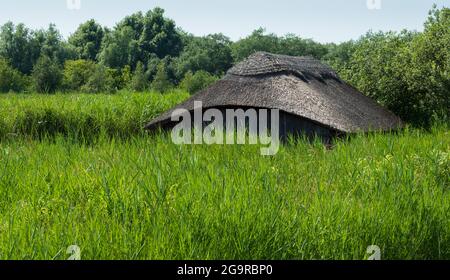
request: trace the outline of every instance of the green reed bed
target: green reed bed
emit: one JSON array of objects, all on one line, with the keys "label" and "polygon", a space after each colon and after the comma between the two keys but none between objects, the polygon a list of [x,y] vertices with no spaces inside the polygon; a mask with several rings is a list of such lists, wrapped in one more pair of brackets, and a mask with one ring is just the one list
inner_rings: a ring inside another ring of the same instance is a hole
[{"label": "green reed bed", "polygon": [[[87,145],[62,135],[33,140],[26,138],[6,139],[0,143],[0,259],[67,259],[66,249],[70,245],[80,246],[81,259],[367,259],[366,247],[376,245],[382,249],[382,259],[450,259],[450,158],[449,153],[450,139],[447,127],[438,127],[429,132],[409,130],[395,134],[376,134],[339,141],[331,151],[319,143],[300,142],[283,145],[278,154],[272,157],[262,157],[258,146],[179,146],[172,144],[169,135],[131,136],[124,139],[100,137],[95,145]],[[64,112],[90,112],[86,107],[101,109],[110,106],[123,112],[130,105],[118,96],[88,99],[81,105],[69,102]],[[124,119],[137,119],[143,114],[124,115]],[[130,97],[133,103],[144,104],[140,97]],[[43,105],[65,97],[57,96],[51,101],[41,100]]]},{"label": "green reed bed", "polygon": [[122,92],[114,95],[104,94],[59,94],[51,95],[29,94],[6,94],[0,95],[0,139],[19,137],[25,137],[33,139],[40,139],[45,136],[65,135],[75,140],[83,141],[95,139],[102,134],[112,137],[126,138],[135,135],[142,135],[144,124],[159,114],[186,99],[189,95],[183,92],[178,91],[162,95],[155,93],[138,93]]}]

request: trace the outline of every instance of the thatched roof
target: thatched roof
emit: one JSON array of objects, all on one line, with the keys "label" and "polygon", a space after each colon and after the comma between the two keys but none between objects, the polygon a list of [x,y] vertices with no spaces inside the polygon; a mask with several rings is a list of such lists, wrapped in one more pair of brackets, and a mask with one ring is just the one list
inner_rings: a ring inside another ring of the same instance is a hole
[{"label": "thatched roof", "polygon": [[203,101],[203,108],[234,107],[247,107],[277,109],[313,121],[331,129],[347,133],[376,130],[386,131],[396,129],[402,126],[401,120],[396,116],[340,79],[331,68],[312,58],[304,57],[295,57],[258,52],[229,70],[224,78],[206,89],[194,95],[188,100],[163,114],[149,123],[146,128],[151,129],[171,125],[171,113],[178,108],[183,108],[192,111],[194,106],[194,101]]}]

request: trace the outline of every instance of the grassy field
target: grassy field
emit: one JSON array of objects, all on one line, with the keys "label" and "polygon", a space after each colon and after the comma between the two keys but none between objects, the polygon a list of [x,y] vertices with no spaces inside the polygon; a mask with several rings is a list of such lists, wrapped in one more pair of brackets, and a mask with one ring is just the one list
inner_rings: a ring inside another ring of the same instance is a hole
[{"label": "grassy field", "polygon": [[[71,245],[80,246],[82,259],[366,259],[366,248],[373,244],[382,248],[382,259],[450,259],[450,140],[448,127],[441,125],[427,131],[408,129],[397,134],[358,135],[350,139],[339,141],[331,151],[319,143],[298,142],[284,145],[275,157],[261,157],[258,146],[176,146],[166,134],[150,136],[143,134],[140,128],[143,121],[187,97],[185,93],[174,93],[164,97],[154,94],[134,95],[124,93],[117,95],[0,96],[0,245],[0,259],[67,259],[66,248]],[[82,121],[93,118],[96,129]]]},{"label": "grassy field", "polygon": [[17,136],[40,139],[46,136],[64,135],[68,138],[82,142],[94,140],[102,136],[125,138],[142,134],[144,124],[162,112],[185,100],[189,95],[183,92],[174,92],[163,96],[155,93],[139,94],[134,94],[126,92],[112,95],[102,94],[62,94],[50,95],[28,94],[0,94],[0,139],[13,138]]}]

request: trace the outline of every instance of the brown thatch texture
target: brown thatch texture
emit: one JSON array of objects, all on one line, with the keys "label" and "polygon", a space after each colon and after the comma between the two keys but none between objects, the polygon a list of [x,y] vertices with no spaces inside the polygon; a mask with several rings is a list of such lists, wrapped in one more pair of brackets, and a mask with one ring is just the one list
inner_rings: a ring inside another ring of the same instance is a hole
[{"label": "brown thatch texture", "polygon": [[277,109],[302,117],[336,130],[349,133],[363,131],[379,130],[384,131],[396,129],[402,126],[401,120],[396,116],[340,79],[332,69],[318,61],[311,58],[276,55],[260,52],[251,56],[245,61],[232,68],[224,78],[208,88],[193,96],[185,102],[163,114],[148,124],[146,128],[151,129],[169,124],[172,112],[178,108],[193,110],[194,101],[203,101],[203,108],[226,107],[249,107]]},{"label": "brown thatch texture", "polygon": [[330,67],[311,57],[295,57],[283,55],[275,55],[264,52],[257,52],[251,56],[245,61],[237,65],[228,71],[228,74],[243,76],[254,76],[268,74],[274,74],[284,72],[289,72],[298,75],[303,76],[307,75],[322,78],[330,77],[334,78],[338,78],[338,76]]}]

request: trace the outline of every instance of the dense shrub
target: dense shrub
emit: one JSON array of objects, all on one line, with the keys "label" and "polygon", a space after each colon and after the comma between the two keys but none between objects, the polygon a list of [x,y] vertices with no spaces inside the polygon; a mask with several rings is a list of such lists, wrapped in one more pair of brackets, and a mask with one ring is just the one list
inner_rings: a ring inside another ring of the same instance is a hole
[{"label": "dense shrub", "polygon": [[130,89],[136,91],[143,91],[149,88],[149,82],[148,77],[145,71],[144,66],[141,62],[138,62],[137,66],[130,83]]},{"label": "dense shrub", "polygon": [[217,76],[224,74],[233,64],[233,60],[231,52],[231,47],[232,43],[229,38],[221,34],[214,34],[203,37],[197,37],[189,38],[188,43],[182,54],[175,60],[177,76],[183,78],[186,73],[190,71],[194,73],[201,70]]},{"label": "dense shrub", "polygon": [[102,49],[98,56],[100,61],[105,65],[112,68],[120,69],[129,64],[134,71],[139,61],[145,63],[154,55],[161,59],[167,56],[177,57],[183,48],[180,32],[173,21],[165,17],[163,9],[157,7],[144,14],[140,12],[127,17],[117,24],[115,28],[104,37]]},{"label": "dense shrub", "polygon": [[105,32],[102,26],[95,21],[92,19],[80,25],[76,31],[69,37],[68,41],[70,45],[74,48],[76,55],[79,59],[82,59],[95,61],[99,52],[101,48],[102,42]]},{"label": "dense shrub", "polygon": [[158,66],[156,74],[152,83],[151,84],[151,89],[155,91],[160,93],[164,93],[168,92],[172,87],[173,89],[173,85],[170,80],[167,72],[165,63],[164,62],[160,62]]},{"label": "dense shrub", "polygon": [[404,120],[415,125],[429,126],[435,116],[448,120],[450,93],[450,9],[437,10],[433,9],[427,22],[423,33],[414,33],[404,31],[400,33],[388,32],[369,33],[356,42],[347,44],[336,53],[336,57],[329,58],[334,67],[338,70],[341,76],[367,95],[375,99],[398,115]]},{"label": "dense shrub", "polygon": [[180,88],[184,89],[185,90],[191,94],[193,94],[203,89],[204,89],[213,83],[218,80],[218,78],[204,71],[199,71],[194,74],[191,72],[186,73],[185,77],[184,78],[180,84]]},{"label": "dense shrub", "polygon": [[265,29],[261,28],[256,30],[249,36],[238,41],[231,46],[232,49],[232,53],[235,63],[243,60],[255,52],[260,51],[296,56],[311,56],[321,60],[326,55],[328,51],[326,46],[309,39],[304,39],[292,34],[287,34],[286,36],[280,37],[274,34],[266,34]]},{"label": "dense shrub", "polygon": [[119,86],[120,89],[124,89],[129,87],[133,76],[131,69],[132,68],[128,65],[127,65],[121,69],[120,74],[120,82],[121,82]]},{"label": "dense shrub", "polygon": [[105,81],[108,89],[112,92],[113,92],[126,88],[127,84],[125,84],[124,77],[122,71],[122,70],[105,67],[106,73],[107,81]]},{"label": "dense shrub", "polygon": [[58,63],[47,56],[42,56],[37,62],[33,69],[32,76],[34,87],[35,90],[40,93],[51,93],[56,91],[61,84],[62,76],[62,72],[61,68]]},{"label": "dense shrub", "polygon": [[116,73],[113,70],[101,65],[96,65],[96,68],[92,75],[90,76],[85,85],[82,86],[81,91],[88,93],[101,93],[99,92],[110,93],[117,91],[116,85],[117,81],[114,77]]},{"label": "dense shrub", "polygon": [[79,59],[81,60],[69,60],[65,62],[64,70],[63,75],[63,82],[64,88],[70,90],[74,91],[78,91],[84,86],[85,86],[89,79],[93,76],[96,69],[96,65],[93,61],[85,60]]},{"label": "dense shrub", "polygon": [[4,92],[3,93],[12,91],[15,92],[19,92],[24,90],[26,86],[26,77],[19,72],[19,71],[12,68],[7,60],[3,59],[0,59],[0,92]]}]

